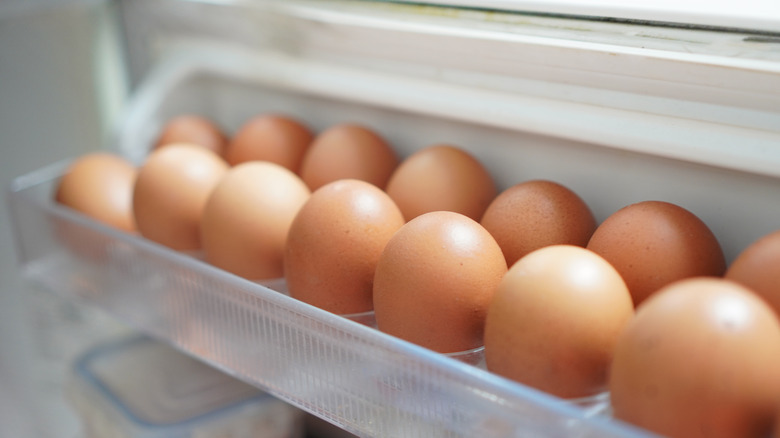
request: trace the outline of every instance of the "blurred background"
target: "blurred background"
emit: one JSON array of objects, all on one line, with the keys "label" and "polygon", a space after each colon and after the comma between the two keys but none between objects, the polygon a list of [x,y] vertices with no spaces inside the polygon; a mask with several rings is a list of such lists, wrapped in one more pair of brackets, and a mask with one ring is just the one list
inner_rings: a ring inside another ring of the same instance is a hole
[{"label": "blurred background", "polygon": [[[126,92],[119,63],[119,51],[110,29],[111,21],[106,19],[111,12],[107,2],[78,0],[1,0],[0,7],[0,182],[5,193],[13,178],[52,162],[71,157],[102,147]],[[86,316],[89,311],[33,289],[22,280],[17,268],[7,203],[0,201],[0,426],[0,437],[44,437],[52,430],[58,430],[57,436],[70,436],[75,427],[63,413],[64,406],[57,385],[66,369],[66,360],[77,331],[94,333],[94,325],[106,318]],[[52,337],[53,327],[58,327],[56,337]]]}]

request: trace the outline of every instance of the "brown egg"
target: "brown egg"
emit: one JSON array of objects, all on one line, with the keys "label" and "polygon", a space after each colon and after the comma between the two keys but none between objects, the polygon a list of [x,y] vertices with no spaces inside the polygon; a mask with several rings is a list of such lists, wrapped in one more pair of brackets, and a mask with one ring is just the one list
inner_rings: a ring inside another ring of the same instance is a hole
[{"label": "brown egg", "polygon": [[780,409],[778,409],[778,411],[775,416],[775,422],[774,431],[772,435],[773,438],[780,438]]},{"label": "brown egg", "polygon": [[780,316],[780,229],[760,238],[742,251],[727,270],[725,277],[749,288],[766,300],[776,313]]},{"label": "brown egg", "polygon": [[234,166],[247,161],[268,161],[281,165],[295,173],[299,173],[304,155],[313,139],[313,135],[307,127],[292,118],[279,115],[265,115],[255,117],[246,122],[232,138],[226,149],[225,156],[228,163]]},{"label": "brown egg", "polygon": [[593,395],[606,389],[608,370],[617,338],[632,315],[634,309],[629,291],[617,271],[603,258],[582,247],[567,245],[552,245],[531,252],[512,266],[502,280],[488,311],[485,332],[485,356],[488,369],[498,374],[561,397],[572,398]]},{"label": "brown egg", "polygon": [[585,247],[596,227],[596,220],[586,203],[575,193],[563,185],[551,181],[535,180],[517,184],[504,191],[493,200],[483,215],[481,223],[493,236],[503,251],[509,267],[530,252],[543,247],[556,244],[568,244]]},{"label": "brown egg", "polygon": [[203,213],[201,225],[201,235],[206,259],[209,263],[245,278],[255,280],[283,277],[283,258],[286,239],[293,220],[310,195],[310,191],[299,177],[284,167],[270,162],[255,161],[241,164],[231,169],[219,183],[209,198]]},{"label": "brown egg", "polygon": [[170,120],[164,125],[155,145],[155,149],[169,144],[190,143],[199,145],[221,156],[223,155],[227,144],[227,138],[220,128],[212,121],[205,117],[196,115],[181,115]]},{"label": "brown egg", "polygon": [[373,284],[376,265],[383,249],[391,237],[405,223],[400,210],[382,190],[366,182],[357,180],[340,180],[328,184],[315,191],[297,215],[289,232],[285,254],[285,274],[290,295],[305,302],[337,314],[352,314],[373,310]]},{"label": "brown egg", "polygon": [[68,168],[59,182],[55,196],[56,201],[101,222],[125,231],[132,232],[136,230],[132,209],[132,196],[137,170],[133,165],[121,157],[108,153],[97,152],[83,156],[74,161]]},{"label": "brown egg", "polygon": [[405,159],[397,168],[387,185],[386,191],[399,207],[408,221],[424,213],[435,211],[451,211],[463,214],[478,222],[488,206],[495,197],[497,190],[491,176],[481,163],[466,151],[450,145],[435,145],[423,149]]},{"label": "brown egg", "polygon": [[139,232],[145,237],[151,240],[177,250],[197,250],[201,248],[199,225],[203,209],[210,193],[229,168],[226,162],[210,150],[191,144],[178,144],[166,146],[151,153],[139,171],[133,194],[133,209]]},{"label": "brown egg", "polygon": [[341,179],[356,179],[368,182],[380,188],[384,188],[391,174],[398,164],[398,159],[394,151],[378,134],[363,126],[351,124],[342,124],[334,126],[317,136],[304,157],[300,173],[301,177],[313,191],[328,183]]},{"label": "brown egg", "polygon": [[719,243],[707,225],[691,212],[672,203],[657,201],[645,201],[624,207],[611,215],[596,229],[587,246],[611,263],[623,277],[630,290],[635,305],[639,304],[658,289],[674,281],[695,276],[722,276],[725,270],[725,258]]},{"label": "brown egg", "polygon": [[379,330],[442,353],[463,351],[482,346],[485,318],[490,301],[507,269],[505,260],[497,243],[483,227],[473,220],[456,212],[438,211],[422,215],[405,224],[389,241],[379,259],[374,280],[374,309]]},{"label": "brown egg", "polygon": [[609,384],[615,417],[666,436],[686,438],[753,437],[768,437],[780,398],[780,325],[774,313],[764,301],[742,286],[727,280],[715,278],[693,278],[679,281],[664,287],[641,305],[619,339],[615,349]]}]

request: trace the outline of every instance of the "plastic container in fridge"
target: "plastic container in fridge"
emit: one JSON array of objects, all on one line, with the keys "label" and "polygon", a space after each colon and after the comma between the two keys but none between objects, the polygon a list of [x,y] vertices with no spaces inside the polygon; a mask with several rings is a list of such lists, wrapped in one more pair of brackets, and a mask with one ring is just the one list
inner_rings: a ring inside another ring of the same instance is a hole
[{"label": "plastic container in fridge", "polygon": [[160,342],[144,337],[134,336],[99,345],[87,351],[76,361],[68,391],[70,399],[81,420],[85,437],[172,438],[200,437],[271,438],[298,438],[303,436],[303,418],[299,410],[247,384],[233,378]]}]

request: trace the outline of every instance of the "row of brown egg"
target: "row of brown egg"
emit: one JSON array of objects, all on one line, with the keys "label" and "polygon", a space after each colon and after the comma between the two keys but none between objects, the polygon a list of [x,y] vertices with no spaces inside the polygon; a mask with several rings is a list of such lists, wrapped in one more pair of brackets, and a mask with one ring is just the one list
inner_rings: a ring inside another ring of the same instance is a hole
[{"label": "row of brown egg", "polygon": [[316,135],[294,118],[264,114],[248,121],[231,139],[206,118],[187,116],[170,120],[146,162],[137,170],[114,155],[96,154],[77,160],[62,180],[56,199],[97,219],[140,235],[180,251],[202,251],[207,262],[253,281],[284,276],[291,296],[340,315],[375,311],[377,329],[445,354],[484,347],[488,370],[564,398],[586,397],[609,389],[616,417],[671,436],[762,436],[771,426],[780,396],[780,372],[774,364],[780,357],[780,325],[767,302],[777,305],[778,281],[772,262],[780,256],[779,235],[771,235],[749,247],[728,270],[718,241],[703,221],[680,206],[660,201],[644,201],[622,208],[598,225],[586,203],[572,190],[552,181],[524,181],[498,193],[488,171],[468,152],[451,145],[431,145],[400,161],[382,137],[363,125],[341,124]]}]

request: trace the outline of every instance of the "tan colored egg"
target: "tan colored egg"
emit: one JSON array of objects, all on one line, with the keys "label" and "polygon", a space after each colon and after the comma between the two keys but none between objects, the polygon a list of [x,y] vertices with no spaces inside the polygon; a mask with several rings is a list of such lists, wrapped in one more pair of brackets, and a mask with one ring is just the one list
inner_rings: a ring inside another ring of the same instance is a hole
[{"label": "tan colored egg", "polygon": [[480,223],[493,235],[506,257],[508,266],[512,266],[515,262],[530,252],[546,246],[558,244],[568,244],[585,247],[596,228],[596,220],[588,205],[573,191],[562,185],[551,181],[535,180],[517,184],[505,190],[492,201],[485,212]]},{"label": "tan colored egg", "polygon": [[722,438],[730,437],[761,438],[769,436],[780,397],[780,324],[771,308],[755,294],[737,283],[717,278],[693,278],[679,281],[664,287],[638,307],[635,317],[629,322],[617,343],[611,368],[609,387],[615,417],[665,436],[685,438]]},{"label": "tan colored egg", "polygon": [[398,159],[395,153],[382,137],[366,127],[353,124],[341,124],[332,127],[317,136],[304,157],[300,173],[301,177],[313,191],[328,183],[341,179],[356,179],[368,182],[380,188],[384,188],[391,174],[398,164]]},{"label": "tan colored egg", "polygon": [[659,201],[645,201],[624,207],[611,215],[597,228],[586,247],[602,256],[614,266],[625,280],[631,292],[635,305],[639,304],[658,289],[677,280],[699,276],[722,276],[725,270],[725,257],[718,241],[706,224],[691,212],[675,204]]},{"label": "tan colored egg", "polygon": [[171,144],[188,143],[199,145],[221,156],[223,155],[227,144],[227,138],[219,126],[211,120],[205,117],[196,115],[182,115],[173,118],[165,124],[155,144],[155,148]]},{"label": "tan colored egg", "polygon": [[742,251],[727,270],[725,277],[749,288],[766,300],[774,310],[776,314],[780,315],[780,230],[766,235],[754,242]]},{"label": "tan colored egg", "polygon": [[341,180],[328,184],[315,191],[298,213],[289,232],[285,254],[285,275],[290,296],[337,314],[354,314],[373,310],[373,284],[376,267],[380,254],[391,237],[404,223],[404,219],[396,205],[382,190],[367,182],[356,180]]},{"label": "tan colored egg", "polygon": [[136,167],[121,157],[108,153],[92,153],[79,158],[70,165],[59,182],[55,196],[56,201],[101,222],[125,231],[132,232],[136,230],[132,209],[132,195],[137,171]]},{"label": "tan colored egg", "polygon": [[468,350],[482,346],[485,318],[490,301],[507,269],[505,260],[499,246],[486,230],[475,221],[459,213],[438,211],[419,216],[402,226],[389,241],[379,259],[374,280],[374,307],[378,329],[395,336],[442,353],[450,353]]},{"label": "tan colored egg", "polygon": [[146,238],[174,249],[188,251],[201,249],[200,232],[200,220],[207,199],[213,189],[229,168],[226,162],[212,151],[196,145],[188,144],[167,145],[151,153],[141,168],[137,177],[133,195],[133,209],[139,232]]},{"label": "tan colored egg", "polygon": [[497,194],[497,189],[489,173],[479,161],[466,151],[451,145],[435,145],[423,149],[405,159],[398,167],[387,184],[386,191],[399,207],[407,221],[427,212],[438,211],[453,211],[467,216],[474,220],[479,221],[488,206]]},{"label": "tan colored egg", "polygon": [[201,225],[201,235],[206,259],[209,263],[245,278],[255,280],[279,278],[283,276],[283,260],[286,238],[293,220],[310,195],[310,191],[299,177],[281,165],[260,161],[241,163],[232,168],[218,184],[209,198],[203,213]]},{"label": "tan colored egg", "polygon": [[312,141],[313,135],[307,127],[293,118],[277,115],[261,115],[253,118],[246,122],[233,137],[227,147],[225,154],[226,160],[233,166],[250,161],[268,161],[281,165],[295,173],[299,172],[304,156]]},{"label": "tan colored egg", "polygon": [[607,374],[615,344],[620,333],[633,314],[633,304],[626,285],[618,273],[606,260],[585,248],[569,245],[552,245],[531,252],[512,266],[502,280],[487,314],[485,333],[485,358],[488,369],[495,373],[564,398],[586,397],[604,391],[607,385]]}]

